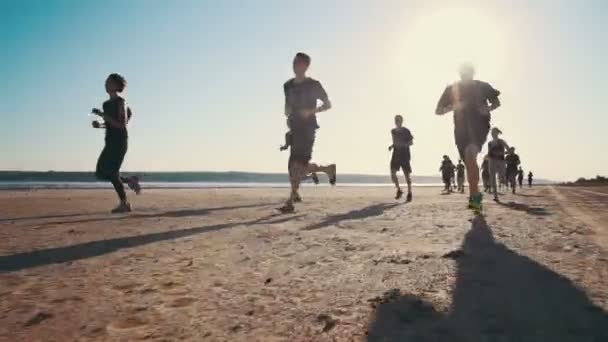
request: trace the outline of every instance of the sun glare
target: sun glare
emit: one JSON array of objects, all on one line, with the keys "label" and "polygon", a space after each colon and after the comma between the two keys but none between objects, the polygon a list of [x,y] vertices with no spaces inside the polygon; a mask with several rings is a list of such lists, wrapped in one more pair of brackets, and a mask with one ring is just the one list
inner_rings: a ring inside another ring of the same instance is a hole
[{"label": "sun glare", "polygon": [[404,33],[404,38],[400,54],[401,58],[399,63],[404,76],[408,83],[420,89],[434,90],[457,78],[457,71],[460,64],[465,62],[472,63],[484,78],[489,79],[500,77],[504,71],[507,43],[503,28],[488,14],[478,10],[469,8],[459,8],[457,9],[443,9],[421,16],[407,27]]}]

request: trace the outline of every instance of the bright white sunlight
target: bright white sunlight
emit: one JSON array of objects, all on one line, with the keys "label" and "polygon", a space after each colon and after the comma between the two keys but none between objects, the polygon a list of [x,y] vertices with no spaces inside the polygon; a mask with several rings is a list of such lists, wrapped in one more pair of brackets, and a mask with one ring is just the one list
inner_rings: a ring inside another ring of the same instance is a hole
[{"label": "bright white sunlight", "polygon": [[405,77],[415,83],[415,87],[423,87],[426,93],[436,95],[438,83],[445,85],[446,81],[455,79],[459,64],[466,62],[471,63],[479,70],[483,72],[484,77],[492,79],[501,75],[504,71],[506,54],[509,44],[510,37],[506,36],[504,27],[500,27],[496,18],[480,9],[466,8],[439,9],[431,10],[426,14],[414,19],[408,26],[404,34],[401,54],[406,62],[401,65]]}]

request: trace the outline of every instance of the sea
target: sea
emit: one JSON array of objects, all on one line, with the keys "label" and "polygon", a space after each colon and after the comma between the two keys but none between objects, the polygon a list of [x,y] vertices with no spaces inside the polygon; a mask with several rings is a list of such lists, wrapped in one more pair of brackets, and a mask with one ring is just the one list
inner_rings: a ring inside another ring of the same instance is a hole
[{"label": "sea", "polygon": [[[281,173],[224,172],[122,172],[123,176],[137,175],[140,179],[143,186],[148,189],[185,189],[208,188],[284,188],[289,187],[288,175]],[[97,181],[93,172],[77,172],[55,171],[42,172],[38,171],[0,171],[0,190],[54,189],[105,189],[111,187],[109,183]],[[390,177],[385,175],[338,174],[338,186],[345,187],[377,187],[392,186]],[[440,177],[426,176],[412,176],[414,186],[442,186]],[[327,176],[320,174],[320,186],[329,186]],[[313,186],[313,182],[309,179],[304,181],[303,186]]]}]

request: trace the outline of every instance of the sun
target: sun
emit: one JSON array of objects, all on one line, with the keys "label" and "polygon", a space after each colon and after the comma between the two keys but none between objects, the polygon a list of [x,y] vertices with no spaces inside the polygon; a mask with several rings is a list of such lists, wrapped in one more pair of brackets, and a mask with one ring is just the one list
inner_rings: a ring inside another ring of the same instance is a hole
[{"label": "sun", "polygon": [[498,19],[481,10],[473,8],[455,8],[451,9],[439,9],[419,16],[407,26],[401,39],[402,43],[398,54],[400,58],[399,64],[404,78],[411,85],[419,89],[437,89],[456,79],[458,66],[463,63],[472,63],[479,72],[479,77],[488,79],[499,78],[505,71],[505,62],[508,57],[508,40]]}]

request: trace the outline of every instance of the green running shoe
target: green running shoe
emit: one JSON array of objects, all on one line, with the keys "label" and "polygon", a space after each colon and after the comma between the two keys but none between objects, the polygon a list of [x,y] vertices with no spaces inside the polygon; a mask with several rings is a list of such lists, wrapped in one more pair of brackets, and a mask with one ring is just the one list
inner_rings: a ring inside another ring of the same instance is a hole
[{"label": "green running shoe", "polygon": [[469,200],[468,208],[472,210],[477,213],[481,213],[481,212],[483,208],[482,203],[483,199],[483,195],[482,193],[478,193],[478,194],[472,196]]}]

